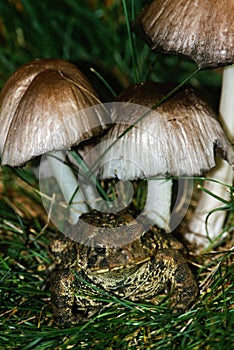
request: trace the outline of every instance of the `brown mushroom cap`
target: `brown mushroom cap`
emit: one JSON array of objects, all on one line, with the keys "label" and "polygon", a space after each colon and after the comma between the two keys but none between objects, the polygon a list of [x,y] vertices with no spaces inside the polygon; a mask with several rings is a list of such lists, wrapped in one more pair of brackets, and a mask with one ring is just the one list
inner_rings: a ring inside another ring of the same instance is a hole
[{"label": "brown mushroom cap", "polygon": [[[2,155],[2,164],[8,164],[12,166],[18,166],[37,156],[49,151],[65,149],[77,144],[84,140],[100,134],[103,128],[104,130],[110,119],[103,109],[104,113],[100,113],[100,103],[96,93],[91,85],[81,71],[74,65],[68,62],[57,59],[41,59],[30,62],[18,69],[10,78],[5,85],[0,95],[0,122],[1,126],[0,137],[0,152]],[[94,106],[89,111],[86,107],[99,105],[96,113]],[[86,113],[81,111],[86,108]]]},{"label": "brown mushroom cap", "polygon": [[220,66],[231,64],[234,62],[234,0],[179,0],[175,1],[169,0],[155,0],[144,8],[133,24],[133,30],[141,33],[147,43],[154,52],[174,54],[179,54],[187,57],[195,61],[199,68],[214,68]]},{"label": "brown mushroom cap", "polygon": [[110,140],[110,144],[130,126],[134,124],[143,114],[147,113],[146,117],[123,136],[106,154],[103,158],[100,174],[101,178],[113,178],[126,179],[149,178],[155,176],[180,176],[184,175],[191,176],[202,174],[215,166],[215,154],[227,160],[230,164],[234,164],[234,152],[212,109],[198,95],[192,88],[188,87],[182,89],[155,110],[149,109],[164,97],[174,87],[170,84],[147,82],[131,86],[121,93],[117,99],[120,104],[114,103],[112,119],[116,122],[108,131],[101,141],[101,152],[105,151],[105,140]]}]

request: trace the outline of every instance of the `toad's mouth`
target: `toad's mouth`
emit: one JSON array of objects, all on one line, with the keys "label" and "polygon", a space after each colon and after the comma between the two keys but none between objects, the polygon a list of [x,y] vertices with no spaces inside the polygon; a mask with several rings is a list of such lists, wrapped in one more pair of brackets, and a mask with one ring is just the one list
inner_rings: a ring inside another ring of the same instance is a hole
[{"label": "toad's mouth", "polygon": [[125,271],[129,271],[138,269],[140,266],[147,262],[151,259],[150,257],[146,257],[135,261],[131,261],[127,263],[116,263],[110,264],[107,266],[97,267],[93,267],[89,269],[92,273],[97,274],[105,274],[110,272],[112,273],[116,273],[121,274]]}]

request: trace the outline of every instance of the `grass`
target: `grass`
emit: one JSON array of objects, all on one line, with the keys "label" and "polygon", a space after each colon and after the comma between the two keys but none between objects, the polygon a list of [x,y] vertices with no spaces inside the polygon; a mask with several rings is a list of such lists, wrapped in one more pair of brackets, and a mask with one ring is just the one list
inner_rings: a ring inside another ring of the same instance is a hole
[{"label": "grass", "polygon": [[[200,287],[200,294],[198,300],[189,311],[180,315],[174,315],[163,295],[159,296],[159,305],[135,304],[104,295],[110,304],[89,321],[70,328],[60,329],[53,323],[50,305],[50,295],[47,282],[47,271],[53,260],[49,250],[49,243],[56,233],[56,228],[49,221],[41,202],[38,183],[28,165],[23,171],[4,167],[0,171],[0,243],[1,247],[0,262],[0,349],[144,349],[231,349],[234,341],[233,332],[234,320],[233,261],[232,234],[234,230],[233,207],[233,196],[227,209],[230,213],[227,223],[230,235],[219,244],[209,249],[207,253],[199,256],[191,253],[190,260],[193,271]],[[0,2],[0,86],[2,86],[15,69],[30,60],[39,57],[59,57],[75,62],[87,75],[96,89],[101,92],[101,97],[105,102],[113,100],[113,94],[119,93],[122,89],[137,80],[172,81],[180,83],[195,70],[195,65],[177,57],[163,57],[151,53],[141,40],[130,33],[129,22],[147,1],[122,1],[118,0],[94,1],[69,0],[53,1],[8,0]],[[220,90],[221,75],[219,70],[197,73],[191,81],[213,104],[217,109]]]}]

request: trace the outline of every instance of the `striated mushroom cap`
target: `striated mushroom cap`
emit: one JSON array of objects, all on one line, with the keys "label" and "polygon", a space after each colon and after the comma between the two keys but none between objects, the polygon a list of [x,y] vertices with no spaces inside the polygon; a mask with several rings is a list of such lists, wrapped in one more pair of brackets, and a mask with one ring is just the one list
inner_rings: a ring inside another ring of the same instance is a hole
[{"label": "striated mushroom cap", "polygon": [[[233,165],[234,161],[234,152],[222,128],[216,119],[213,110],[198,95],[190,86],[182,89],[155,110],[148,108],[157,104],[174,86],[170,84],[147,82],[131,86],[121,93],[114,104],[112,118],[116,124],[110,128],[102,139],[100,153],[104,152],[129,126],[134,125],[131,129],[110,148],[103,158],[100,174],[101,179],[110,178],[129,179],[148,178],[156,176],[189,176],[200,175],[215,166],[215,155],[219,155]],[[140,122],[135,125],[136,121],[145,114],[145,116]]]},{"label": "striated mushroom cap", "polygon": [[169,0],[154,0],[147,6],[141,12],[133,24],[133,30],[140,33],[146,42],[154,52],[162,53],[177,54],[185,56],[196,62],[199,68],[213,68],[234,63],[234,0],[179,0],[175,1]]},{"label": "striated mushroom cap", "polygon": [[[66,149],[94,136],[99,135],[110,120],[103,107],[103,113],[100,113],[100,102],[96,93],[91,85],[82,72],[74,65],[68,62],[58,59],[40,59],[28,63],[17,70],[9,79],[0,93],[0,122],[1,126],[0,135],[0,152],[2,155],[2,164],[8,164],[12,166],[18,166],[22,165],[29,160],[48,151]],[[98,105],[97,112],[93,106],[90,110],[86,107]],[[81,110],[86,109],[84,113]]]}]

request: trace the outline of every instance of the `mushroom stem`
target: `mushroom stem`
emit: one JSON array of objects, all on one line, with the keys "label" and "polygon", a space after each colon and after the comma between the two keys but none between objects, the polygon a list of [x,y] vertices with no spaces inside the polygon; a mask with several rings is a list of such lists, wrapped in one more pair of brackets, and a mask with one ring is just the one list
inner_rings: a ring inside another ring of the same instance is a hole
[{"label": "mushroom stem", "polygon": [[171,208],[172,186],[172,180],[159,178],[148,180],[148,187],[147,200],[144,209],[145,213],[150,220],[159,227],[169,232],[170,230],[169,224],[170,220]]},{"label": "mushroom stem", "polygon": [[[207,230],[208,228],[209,238],[212,240],[222,233],[226,216],[226,211],[223,210],[212,213],[208,221],[207,229],[205,224],[207,215],[210,211],[222,206],[222,203],[215,198],[203,191],[202,193],[197,206],[193,217],[189,225],[190,234],[186,234],[186,238],[191,242],[194,241],[199,245],[204,247],[207,242]],[[232,144],[234,143],[234,117],[233,113],[234,109],[234,101],[233,97],[234,89],[234,65],[224,68],[220,104],[220,121],[224,129]],[[220,181],[222,183],[232,186],[233,182],[233,174],[232,167],[222,160],[219,160],[217,166],[212,171],[207,174],[207,177]],[[229,200],[229,195],[226,186],[216,183],[207,180],[204,185],[207,190],[224,199]]]},{"label": "mushroom stem", "polygon": [[64,163],[65,157],[65,153],[61,151],[53,152],[48,153],[47,159],[53,174],[64,196],[65,200],[69,206],[69,220],[74,226],[78,222],[79,216],[83,213],[89,211],[88,207],[82,194],[80,190],[76,191],[79,186],[78,181],[70,167]]},{"label": "mushroom stem", "polygon": [[224,67],[223,74],[222,89],[221,93],[220,108],[220,120],[223,127],[228,137],[232,144],[234,143],[234,117],[233,113],[234,109],[234,101],[233,97],[234,91],[234,65]]},{"label": "mushroom stem", "polygon": [[[196,242],[197,247],[202,247],[206,246],[209,240],[213,240],[219,236],[222,233],[227,212],[224,210],[218,210],[212,213],[209,218],[206,226],[206,220],[207,216],[210,212],[223,206],[223,202],[203,191],[202,192],[192,219],[189,224],[189,232],[192,232],[186,234],[186,238],[191,242]],[[209,172],[208,175],[210,179],[214,179],[220,181],[220,184],[212,181],[205,181],[204,186],[206,190],[223,199],[228,201],[230,196],[228,192],[227,188],[224,184],[228,185],[232,184],[233,176],[232,171],[230,166],[222,160],[219,160],[217,165],[214,170]]]}]

